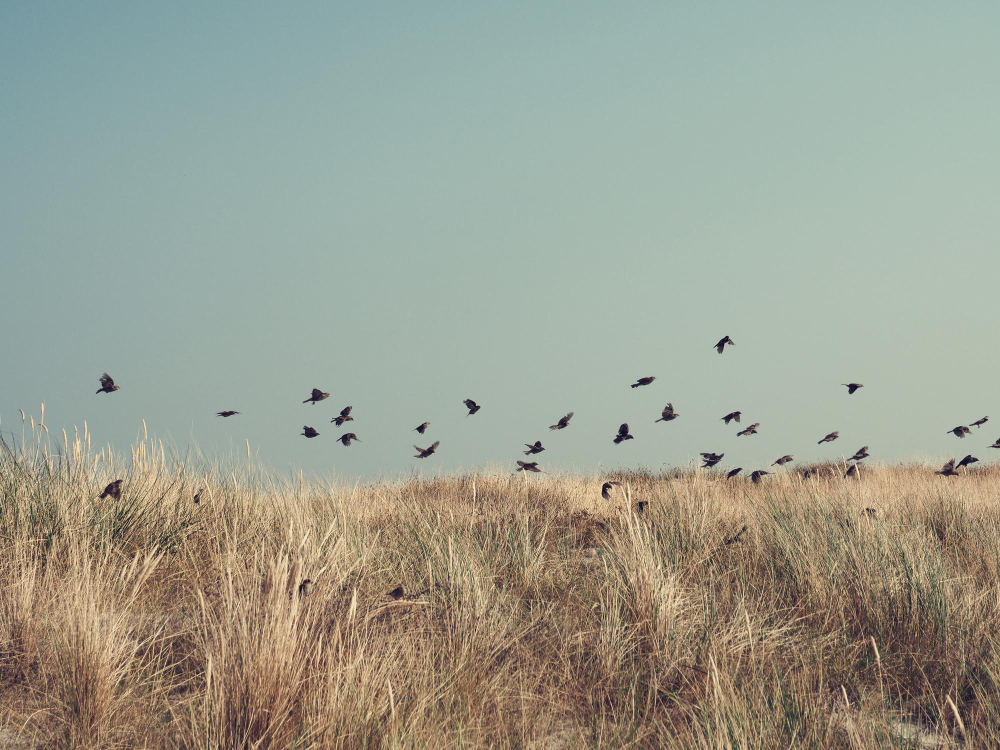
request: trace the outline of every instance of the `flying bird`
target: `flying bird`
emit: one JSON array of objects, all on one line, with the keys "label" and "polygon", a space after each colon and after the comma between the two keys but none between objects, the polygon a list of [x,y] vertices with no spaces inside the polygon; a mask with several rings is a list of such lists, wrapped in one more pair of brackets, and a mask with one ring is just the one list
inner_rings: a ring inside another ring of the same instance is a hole
[{"label": "flying bird", "polygon": [[436,451],[441,441],[436,441],[429,447],[425,449],[419,447],[415,445],[413,447],[419,452],[414,457],[423,459],[433,455]]},{"label": "flying bird", "polygon": [[308,438],[312,438],[316,437],[320,434],[317,430],[312,427],[308,426],[304,426],[304,432],[301,434]]},{"label": "flying bird", "polygon": [[538,468],[537,462],[527,462],[519,460],[517,462],[519,468],[515,471],[522,471],[539,473],[543,471]]},{"label": "flying bird", "polygon": [[350,416],[353,406],[348,406],[341,410],[339,415],[335,417],[330,421],[340,428],[346,421],[354,421],[352,416]]},{"label": "flying bird", "polygon": [[217,416],[227,418],[241,413],[239,411],[231,410],[225,410],[217,413]]},{"label": "flying bird", "polygon": [[974,457],[970,454],[968,454],[958,463],[958,467],[967,467],[973,463],[980,461],[978,458]]},{"label": "flying bird", "polygon": [[648,376],[646,377],[640,377],[635,384],[631,384],[631,388],[636,388],[640,386],[646,386],[652,383],[657,378],[654,376]]},{"label": "flying bird", "polygon": [[784,455],[771,464],[781,466],[792,461],[794,457],[791,455]]},{"label": "flying bird", "polygon": [[763,476],[771,473],[764,470],[755,470],[751,475],[751,479],[753,483],[758,484]]},{"label": "flying bird", "polygon": [[735,420],[736,423],[740,423],[741,411],[733,411],[726,415],[721,419],[727,426],[731,420]]},{"label": "flying bird", "polygon": [[968,427],[960,425],[946,432],[946,434],[950,433],[955,435],[959,438],[964,438],[966,434],[971,434],[971,431]]},{"label": "flying bird", "polygon": [[539,453],[545,450],[540,440],[532,444],[524,444],[529,450],[524,451],[524,455],[531,455]]},{"label": "flying bird", "polygon": [[975,426],[978,428],[987,422],[989,418],[988,416],[984,416],[984,417],[971,423],[971,426]]},{"label": "flying bird", "polygon": [[611,490],[613,487],[620,486],[621,483],[617,481],[608,481],[603,483],[601,490],[601,494],[603,499],[607,500],[611,500]]},{"label": "flying bird", "polygon": [[121,492],[123,480],[121,479],[117,479],[108,484],[98,498],[103,499],[109,497],[114,500],[121,500]]},{"label": "flying bird", "polygon": [[616,444],[620,444],[622,442],[626,440],[635,439],[629,432],[629,428],[627,423],[623,423],[619,428],[618,433],[613,442]]},{"label": "flying bird", "polygon": [[833,431],[825,436],[825,437],[818,442],[818,444],[826,443],[827,442],[831,442],[839,438],[839,431]]},{"label": "flying bird", "polygon": [[742,467],[738,467],[731,470],[727,473],[727,479],[731,479],[736,477],[742,470]]},{"label": "flying bird", "polygon": [[671,421],[677,418],[679,414],[675,412],[673,407],[671,403],[668,403],[661,413],[661,417],[654,422],[665,421]]},{"label": "flying bird", "polygon": [[550,426],[549,430],[560,430],[565,428],[569,425],[570,421],[574,414],[572,411],[567,414],[558,420],[558,422],[554,425]]},{"label": "flying bird", "polygon": [[941,470],[934,473],[945,476],[956,476],[959,474],[955,469],[955,459],[953,458],[944,465]]},{"label": "flying bird", "polygon": [[760,423],[754,423],[747,428],[737,433],[737,436],[747,436],[757,434],[757,429]]},{"label": "flying bird", "polygon": [[346,433],[338,438],[342,444],[346,447],[350,447],[352,441],[361,442],[354,432]]},{"label": "flying bird", "polygon": [[704,460],[709,461],[713,461],[717,462],[721,460],[724,456],[724,454],[718,454],[711,452],[707,453],[703,452],[700,454]]},{"label": "flying bird", "polygon": [[1000,438],[998,438],[995,442],[995,443],[987,447],[994,448],[1000,448]]},{"label": "flying bird", "polygon": [[469,411],[467,417],[474,414],[481,409],[481,406],[477,404],[474,400],[470,399],[465,399],[463,403],[467,407]]},{"label": "flying bird", "polygon": [[735,343],[728,335],[718,341],[718,343],[714,347],[720,355],[722,354],[726,345],[735,345]]},{"label": "flying bird", "polygon": [[115,385],[114,380],[105,372],[100,378],[101,388],[95,394],[105,393],[109,393],[120,390],[120,386]]},{"label": "flying bird", "polygon": [[424,434],[426,430],[430,425],[430,421],[423,423],[415,428],[414,429],[420,434]]},{"label": "flying bird", "polygon": [[311,397],[302,402],[305,403],[311,403],[314,405],[318,402],[324,400],[330,396],[330,392],[323,392],[318,389],[312,389]]},{"label": "flying bird", "polygon": [[848,459],[850,461],[859,461],[869,456],[868,450],[868,446],[866,445],[857,450],[853,456]]},{"label": "flying bird", "polygon": [[841,384],[848,388],[849,395],[853,395],[857,390],[863,387],[863,384],[857,383],[849,383],[845,384]]}]

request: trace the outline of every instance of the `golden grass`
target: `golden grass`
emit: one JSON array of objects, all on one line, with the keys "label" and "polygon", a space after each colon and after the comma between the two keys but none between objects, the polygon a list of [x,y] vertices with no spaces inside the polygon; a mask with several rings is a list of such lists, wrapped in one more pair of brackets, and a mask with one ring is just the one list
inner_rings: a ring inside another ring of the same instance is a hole
[{"label": "golden grass", "polygon": [[[758,486],[702,471],[627,475],[611,503],[600,499],[600,477],[483,474],[338,487],[282,480],[251,469],[203,472],[167,459],[148,441],[135,445],[128,459],[89,450],[86,434],[54,446],[40,429],[0,450],[0,744],[43,747],[310,748],[404,747],[893,748],[937,746],[1000,747],[1000,473],[987,467],[947,480],[922,467],[874,467],[859,481],[781,471]],[[105,483],[124,478],[121,501],[96,499]]]}]

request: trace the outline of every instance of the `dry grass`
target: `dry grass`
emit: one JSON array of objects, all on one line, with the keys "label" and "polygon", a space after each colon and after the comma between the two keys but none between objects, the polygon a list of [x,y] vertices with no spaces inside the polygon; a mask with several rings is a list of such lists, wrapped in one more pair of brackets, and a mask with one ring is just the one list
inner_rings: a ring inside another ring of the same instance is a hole
[{"label": "dry grass", "polygon": [[[878,748],[1000,746],[1000,536],[997,471],[983,469],[949,480],[920,467],[874,467],[859,481],[781,472],[758,486],[701,472],[621,477],[630,496],[602,501],[599,477],[526,477],[495,474],[341,487],[281,481],[246,469],[212,477],[166,459],[149,444],[136,444],[128,460],[89,451],[86,436],[52,445],[38,429],[0,448],[0,746],[237,748],[416,747]],[[125,479],[121,501],[95,499],[104,485],[116,477]],[[639,499],[650,502],[645,515],[634,512]]]}]

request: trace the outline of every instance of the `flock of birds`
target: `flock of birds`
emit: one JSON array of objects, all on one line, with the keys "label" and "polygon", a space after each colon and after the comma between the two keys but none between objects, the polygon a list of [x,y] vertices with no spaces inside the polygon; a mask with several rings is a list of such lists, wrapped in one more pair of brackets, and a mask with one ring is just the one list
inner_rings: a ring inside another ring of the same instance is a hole
[{"label": "flock of birds", "polygon": [[[958,476],[958,469],[978,462],[977,458],[969,454],[959,461],[951,459],[936,474],[944,476]],[[869,456],[868,446],[863,446],[846,460],[852,463],[844,474],[845,478],[857,478],[860,472],[861,461]],[[330,421],[338,428],[353,420],[352,406],[346,406]],[[722,461],[724,453],[702,452],[702,468],[713,468]],[[100,379],[100,387],[96,393],[112,393],[121,389],[106,372]],[[414,444],[415,458],[425,459],[435,454],[441,442],[436,441],[424,449]],[[517,472],[544,473],[536,461],[517,460]],[[622,423],[612,441],[616,445],[634,438],[627,423]],[[329,398],[331,393],[315,388],[303,403],[314,405]],[[681,416],[669,402],[655,422],[670,422]],[[122,479],[109,484],[100,497],[120,498]],[[525,457],[536,455],[546,450],[540,439],[532,443],[525,443]],[[568,428],[575,412],[569,412],[548,428],[554,431]],[[969,426],[959,425],[946,432],[961,439],[972,433]],[[346,447],[360,440],[354,432],[347,432],[336,438]],[[645,376],[637,379],[630,387],[634,389],[651,385],[656,380],[656,376]],[[732,422],[740,424],[742,411],[733,411],[720,418],[727,426]],[[756,422],[737,432],[737,437],[757,435],[760,423]],[[483,407],[472,399],[465,399],[463,403],[468,410],[467,417],[475,414]],[[749,475],[755,485],[772,472],[758,468]],[[602,485],[601,495],[610,500],[612,490],[620,482],[608,481]],[[713,345],[720,355],[727,345],[736,345],[728,335]],[[314,427],[305,425],[301,434],[307,438],[316,438],[321,434]],[[832,431],[819,440],[818,444],[831,443],[839,438],[839,431]],[[790,453],[775,460],[771,465],[780,467],[795,460]],[[865,386],[860,383],[842,383],[848,390],[848,395],[852,395]],[[425,434],[431,423],[427,420],[413,429],[420,435]],[[737,467],[726,472],[726,479],[733,479],[743,471],[743,467]],[[216,416],[227,418],[240,414],[237,410],[222,410]],[[976,429],[985,424],[990,417],[985,416],[971,423]],[[804,478],[818,474],[819,469],[805,469]],[[989,447],[1000,449],[1000,437]],[[644,503],[640,503],[640,511],[644,510]]]}]

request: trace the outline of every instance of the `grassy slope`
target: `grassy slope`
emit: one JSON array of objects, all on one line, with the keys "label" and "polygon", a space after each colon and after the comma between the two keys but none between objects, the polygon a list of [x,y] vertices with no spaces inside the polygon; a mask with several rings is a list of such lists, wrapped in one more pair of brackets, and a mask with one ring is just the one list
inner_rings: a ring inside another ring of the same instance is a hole
[{"label": "grassy slope", "polygon": [[[875,467],[861,480],[809,479],[782,472],[758,486],[705,473],[628,477],[629,498],[600,499],[600,478],[482,475],[337,488],[279,482],[247,471],[209,478],[166,462],[150,445],[137,444],[129,461],[88,454],[85,439],[51,448],[0,449],[0,724],[40,746],[149,747],[666,747],[670,748],[915,747],[918,725],[971,747],[1000,747],[1000,637],[998,473],[987,469],[949,480],[917,467]],[[125,478],[122,500],[95,500],[104,483]],[[635,514],[637,500],[650,500],[648,514]],[[297,585],[307,577],[316,583],[300,596]],[[741,540],[723,543],[746,524]]]}]

